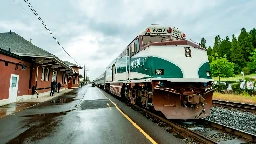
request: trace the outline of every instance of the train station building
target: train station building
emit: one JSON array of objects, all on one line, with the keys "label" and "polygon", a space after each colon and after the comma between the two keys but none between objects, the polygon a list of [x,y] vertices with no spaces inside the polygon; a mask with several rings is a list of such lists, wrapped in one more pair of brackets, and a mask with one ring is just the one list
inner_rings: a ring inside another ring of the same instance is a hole
[{"label": "train station building", "polygon": [[[49,95],[51,83],[53,81],[60,82],[62,85],[61,90],[68,88],[78,87],[79,83],[79,66],[66,61],[64,62],[54,55],[34,45],[33,44],[14,32],[0,33],[0,80],[1,78],[0,87],[0,106],[22,100],[31,99],[43,96]],[[35,87],[39,95],[35,94]]]}]

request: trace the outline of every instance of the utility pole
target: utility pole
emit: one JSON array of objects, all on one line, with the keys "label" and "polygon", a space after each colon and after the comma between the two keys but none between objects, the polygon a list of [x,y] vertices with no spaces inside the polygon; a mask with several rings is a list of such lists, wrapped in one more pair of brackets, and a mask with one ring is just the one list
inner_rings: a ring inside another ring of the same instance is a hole
[{"label": "utility pole", "polygon": [[84,66],[84,83],[86,81],[85,72],[85,63]]}]

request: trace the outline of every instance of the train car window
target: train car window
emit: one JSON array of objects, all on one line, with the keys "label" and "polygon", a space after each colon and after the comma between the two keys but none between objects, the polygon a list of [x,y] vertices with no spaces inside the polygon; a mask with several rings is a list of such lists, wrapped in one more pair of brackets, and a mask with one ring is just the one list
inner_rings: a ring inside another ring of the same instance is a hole
[{"label": "train car window", "polygon": [[114,75],[116,72],[115,64],[113,64],[112,67],[112,81],[114,81]]},{"label": "train car window", "polygon": [[124,56],[126,56],[126,50],[124,50],[123,55]]},{"label": "train car window", "polygon": [[127,47],[127,53],[126,51],[127,56],[130,56],[129,47]]},{"label": "train car window", "polygon": [[135,43],[135,51],[136,53],[139,52],[140,49],[139,44],[139,39],[137,38],[134,43]]},{"label": "train car window", "polygon": [[130,50],[131,54],[130,56],[133,56],[135,51],[134,50],[134,42],[132,42],[130,46]]},{"label": "train car window", "polygon": [[136,54],[137,52],[137,45],[135,40],[134,45],[134,50]]}]

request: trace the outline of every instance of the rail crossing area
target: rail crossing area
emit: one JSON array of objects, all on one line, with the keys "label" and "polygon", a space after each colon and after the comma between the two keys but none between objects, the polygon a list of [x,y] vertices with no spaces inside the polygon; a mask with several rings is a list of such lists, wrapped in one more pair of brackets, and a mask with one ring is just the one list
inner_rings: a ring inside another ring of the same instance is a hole
[{"label": "rail crossing area", "polygon": [[[256,141],[255,116],[245,112],[231,111],[227,109],[219,107],[217,112],[215,105],[210,116],[204,119],[182,120],[173,120],[165,118],[164,115],[156,111],[142,108],[138,106],[125,103],[122,99],[107,93],[104,90],[90,84],[59,96],[53,99],[37,104],[32,104],[36,106],[5,116],[0,119],[0,143],[70,143],[74,144],[89,143],[95,144],[108,143],[114,144],[139,143],[145,144],[150,143],[176,144],[183,143],[219,143],[226,144],[230,143],[234,144],[239,143],[255,143]],[[240,119],[232,115],[232,113],[240,117]],[[31,105],[27,103],[20,104],[19,105]]]}]

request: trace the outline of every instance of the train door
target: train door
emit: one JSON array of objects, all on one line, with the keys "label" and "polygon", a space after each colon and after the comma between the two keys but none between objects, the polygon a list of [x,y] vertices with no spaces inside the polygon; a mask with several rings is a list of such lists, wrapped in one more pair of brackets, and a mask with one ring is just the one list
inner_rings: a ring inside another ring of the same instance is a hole
[{"label": "train door", "polygon": [[112,67],[112,81],[116,80],[114,79],[116,72],[115,64],[113,64]]},{"label": "train door", "polygon": [[130,51],[129,47],[127,47],[126,58],[126,80],[129,80],[130,75],[129,77],[130,73]]}]

